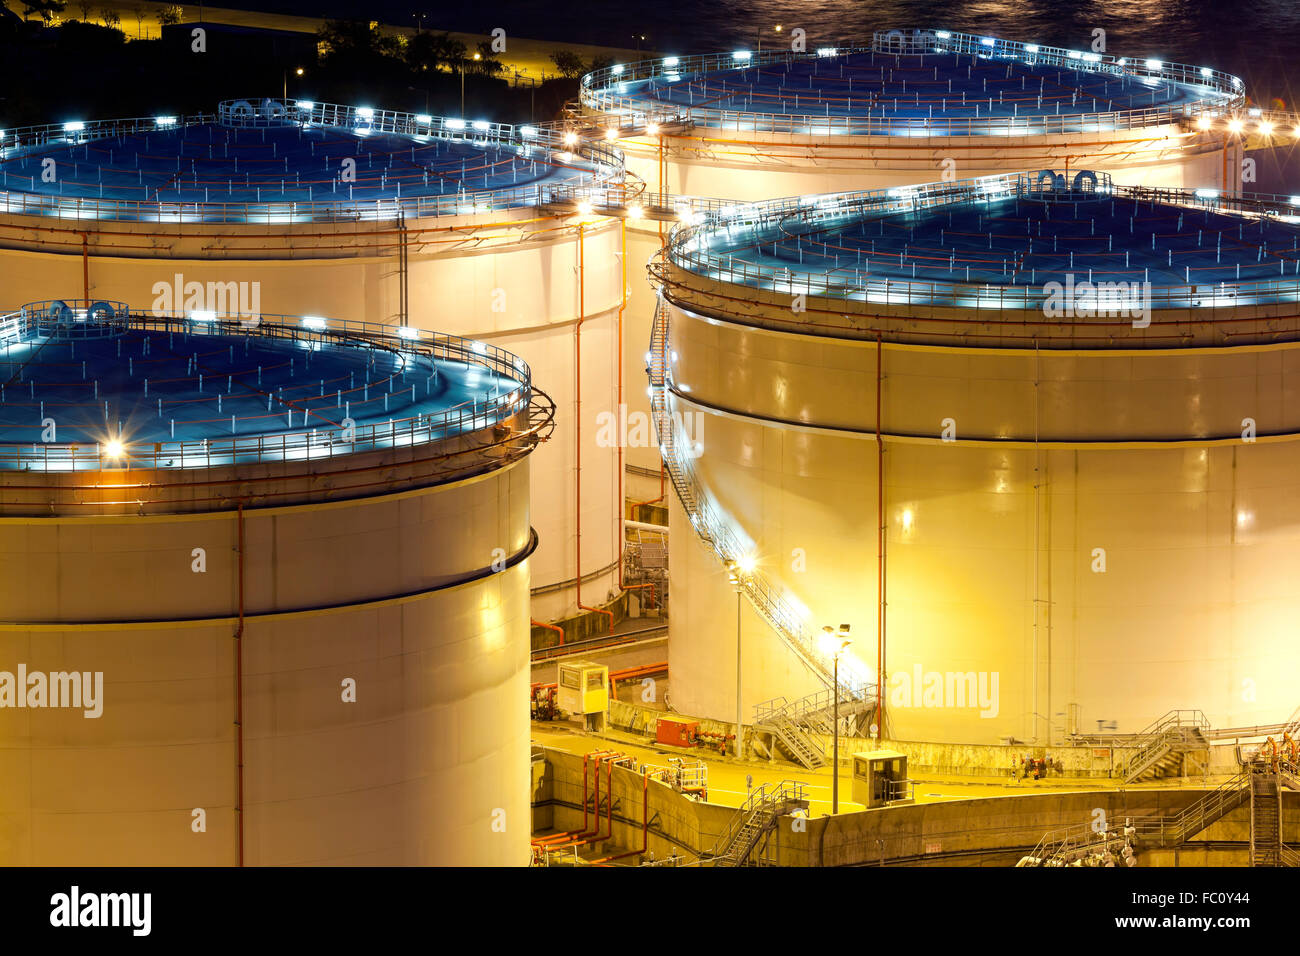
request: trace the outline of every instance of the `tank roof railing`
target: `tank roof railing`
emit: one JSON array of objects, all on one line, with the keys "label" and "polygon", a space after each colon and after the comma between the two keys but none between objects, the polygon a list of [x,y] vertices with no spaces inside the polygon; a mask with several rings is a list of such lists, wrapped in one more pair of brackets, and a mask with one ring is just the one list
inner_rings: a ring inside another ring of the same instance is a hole
[{"label": "tank roof railing", "polygon": [[[305,348],[340,347],[382,349],[416,354],[434,362],[454,362],[480,366],[517,384],[507,392],[434,411],[345,428],[318,427],[255,435],[158,442],[122,442],[110,454],[109,443],[56,443],[0,441],[0,470],[63,471],[170,467],[188,468],[326,458],[435,442],[464,435],[501,423],[528,410],[533,394],[531,370],[521,358],[497,346],[445,333],[345,320],[265,314],[246,316],[227,314],[209,317],[130,312],[125,315],[88,314],[84,322],[125,323],[132,330],[206,335],[257,336],[295,342]],[[31,322],[51,313],[51,303],[80,307],[91,305],[84,300],[48,300],[0,317],[0,334],[7,320],[26,314]],[[23,337],[35,331],[28,326]]]},{"label": "tank roof railing", "polygon": [[[788,268],[738,260],[730,253],[707,248],[713,235],[734,238],[738,228],[752,232],[793,223],[835,225],[871,217],[920,212],[957,203],[994,202],[1018,197],[1044,198],[1035,173],[1011,173],[965,180],[738,204],[726,211],[706,213],[696,224],[675,226],[666,249],[666,261],[684,270],[717,281],[786,293],[901,305],[919,305],[1004,310],[1040,310],[1050,294],[1041,284],[1018,285],[886,277],[793,271]],[[1222,194],[1218,191],[1114,185],[1101,174],[1096,174],[1103,186],[1074,194],[1072,183],[1061,201],[1083,201],[1109,195],[1143,201],[1300,223],[1300,196]],[[1183,309],[1199,306],[1231,306],[1300,301],[1300,277],[1271,280],[1193,282],[1158,286],[1148,282],[1151,309]],[[665,262],[657,259],[650,268],[662,272]]]},{"label": "tank roof railing", "polygon": [[[988,38],[949,33],[946,41],[936,36],[947,31],[918,31],[963,49],[946,50],[930,46],[920,52],[965,52],[966,38],[974,41],[982,56],[1001,49],[1003,56],[1066,66],[1083,71],[1122,74],[1205,87],[1213,94],[1203,100],[1175,106],[1055,115],[972,118],[967,117],[913,118],[860,115],[831,116],[804,113],[776,113],[706,108],[664,103],[662,109],[699,125],[725,129],[834,135],[1036,135],[1144,128],[1178,122],[1210,110],[1233,109],[1245,104],[1241,78],[1209,68],[1162,62],[1157,69],[1146,62],[1080,52],[1077,59],[1070,55],[1076,51],[997,39],[992,49],[982,42]],[[631,82],[661,79],[676,81],[688,75],[725,70],[741,70],[774,64],[816,60],[825,57],[890,51],[872,46],[798,53],[782,49],[756,52],[726,53],[648,59],[626,64],[616,64],[585,75],[580,82],[580,102],[594,111],[637,114],[647,111],[647,98],[616,88]]]},{"label": "tank roof railing", "polygon": [[1200,67],[1148,58],[1130,58],[1000,38],[934,29],[907,31],[895,30],[874,32],[871,49],[876,52],[904,55],[921,55],[935,52],[965,54],[993,59],[1016,59],[1027,63],[1066,67],[1083,72],[1108,73],[1206,87],[1223,96],[1235,99],[1242,95],[1243,82],[1239,77],[1208,67]]},{"label": "tank roof railing", "polygon": [[[368,200],[315,201],[205,202],[126,200],[49,195],[7,189],[10,179],[35,184],[34,178],[0,171],[0,212],[68,219],[113,220],[168,223],[269,224],[381,221],[480,214],[510,208],[527,208],[587,200],[594,206],[623,206],[645,187],[626,183],[623,151],[603,141],[566,142],[566,130],[561,123],[526,126],[467,122],[458,130],[453,119],[379,110],[372,111],[373,126],[358,123],[365,108],[313,103],[309,121],[296,119],[287,125],[313,125],[444,139],[482,148],[514,149],[527,159],[536,151],[540,158],[573,156],[591,165],[576,182],[468,190],[457,194]],[[37,126],[0,131],[0,160],[14,149],[53,145],[79,145],[95,140],[215,123],[219,115],[200,114],[187,117],[160,117]],[[239,101],[231,100],[218,105],[228,114]],[[297,101],[267,100],[258,102],[284,104]],[[295,105],[295,117],[304,113]]]}]

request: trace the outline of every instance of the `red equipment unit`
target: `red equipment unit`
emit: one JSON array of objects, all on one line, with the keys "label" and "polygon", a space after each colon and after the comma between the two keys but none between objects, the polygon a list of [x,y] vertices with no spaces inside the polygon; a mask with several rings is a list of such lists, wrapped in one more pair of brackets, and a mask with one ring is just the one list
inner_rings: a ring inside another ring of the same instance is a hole
[{"label": "red equipment unit", "polygon": [[656,728],[656,743],[682,747],[689,747],[693,745],[693,740],[698,730],[699,722],[662,717],[657,719]]}]

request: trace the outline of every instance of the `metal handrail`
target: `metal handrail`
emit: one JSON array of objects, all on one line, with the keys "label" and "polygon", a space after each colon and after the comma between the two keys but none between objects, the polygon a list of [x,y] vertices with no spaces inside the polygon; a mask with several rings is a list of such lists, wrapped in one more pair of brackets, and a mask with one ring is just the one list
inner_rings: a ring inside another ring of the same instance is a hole
[{"label": "metal handrail", "polygon": [[768,782],[761,784],[751,792],[729,821],[727,827],[715,842],[713,854],[715,858],[727,855],[736,839],[755,814],[766,808],[778,808],[782,806],[808,800],[806,786],[800,781],[785,780],[776,783]]},{"label": "metal handrail", "polygon": [[[933,135],[1051,134],[1103,129],[1138,129],[1175,123],[1214,109],[1234,108],[1244,103],[1243,83],[1238,77],[1208,68],[1143,60],[1130,63],[1127,59],[946,31],[915,31],[910,38],[899,31],[874,34],[872,47],[835,49],[833,56],[866,53],[967,53],[992,59],[1012,59],[1164,82],[1191,84],[1208,90],[1205,98],[1176,106],[1024,117],[910,119],[873,116],[868,113],[840,116],[820,115],[805,113],[769,113],[687,106],[684,115],[697,125],[758,131],[856,135],[910,135],[920,130]],[[619,64],[585,75],[580,84],[580,100],[584,107],[600,112],[635,113],[648,110],[646,99],[627,92],[626,83],[661,78],[675,82],[684,76],[717,70],[731,70],[802,61],[814,61],[827,52],[797,53],[786,50],[664,58]],[[682,104],[665,104],[661,109],[680,108]],[[893,49],[895,37],[901,41],[898,50]]]},{"label": "metal handrail", "polygon": [[[466,143],[477,147],[513,149],[521,156],[562,162],[569,166],[577,159],[587,164],[575,182],[468,190],[450,195],[354,200],[227,202],[121,200],[86,197],[53,196],[0,188],[0,212],[65,218],[177,223],[250,223],[348,222],[453,216],[585,200],[613,206],[606,194],[610,189],[622,196],[641,191],[624,185],[624,156],[618,148],[600,141],[567,142],[562,124],[507,125],[385,110],[349,106],[280,99],[222,101],[216,113],[181,117],[139,118],[25,127],[3,131],[0,141],[0,160],[12,157],[17,151],[55,145],[80,145],[100,139],[151,132],[169,132],[189,126],[220,122],[233,127],[312,126],[370,131]],[[35,178],[0,171],[0,183],[7,187],[10,179],[31,180]],[[248,105],[250,115],[236,109],[238,104]]]},{"label": "metal handrail", "polygon": [[[668,371],[666,314],[662,298],[657,298],[651,338],[651,405],[664,464],[687,515],[700,538],[711,547],[723,562],[739,562],[747,550],[736,532],[734,523],[726,517],[696,476],[690,455],[682,451],[693,444],[682,432],[680,418],[669,413],[668,394],[671,390],[671,377]],[[743,576],[741,586],[751,604],[805,664],[828,685],[834,684],[834,670],[817,646],[815,631],[795,604],[759,570]],[[865,678],[856,680],[851,670],[841,666],[841,683],[847,692],[852,693],[868,685]]]},{"label": "metal handrail", "polygon": [[160,442],[121,442],[110,451],[106,444],[0,441],[0,470],[64,471],[145,468],[179,469],[273,461],[330,459],[370,451],[430,443],[497,425],[527,410],[532,396],[531,370],[523,360],[500,347],[453,335],[345,320],[311,318],[312,325],[303,326],[301,317],[262,315],[255,318],[228,316],[198,319],[181,315],[133,313],[124,305],[110,317],[97,317],[87,310],[99,302],[69,301],[32,303],[15,313],[19,337],[62,334],[69,326],[50,322],[58,304],[83,317],[72,328],[92,329],[96,323],[110,323],[117,334],[130,329],[200,335],[252,335],[294,341],[309,349],[361,345],[417,355],[433,362],[459,362],[479,366],[518,384],[506,393],[458,404],[442,410],[346,428],[316,427],[268,434]]},{"label": "metal handrail", "polygon": [[[739,260],[731,253],[712,251],[711,239],[724,235],[732,244],[741,230],[756,237],[765,229],[843,225],[846,221],[933,209],[957,203],[988,202],[1016,197],[1042,199],[1049,195],[1038,183],[1039,173],[1008,173],[957,181],[757,202],[705,215],[696,223],[674,227],[665,252],[666,262],[686,272],[714,280],[784,293],[893,304],[959,306],[965,309],[1028,310],[1041,311],[1052,293],[1042,283],[1021,285],[892,278],[873,279],[868,272],[805,273]],[[1228,211],[1295,221],[1300,212],[1295,197],[1272,195],[1247,197],[1213,191],[1114,185],[1104,173],[1097,173],[1098,185],[1092,196],[1111,195],[1202,210]],[[1300,296],[1300,273],[1290,279],[1150,285],[1151,307],[1187,309],[1201,304],[1293,302]],[[1074,189],[1058,193],[1064,203],[1078,199]],[[662,282],[667,279],[660,260],[651,267]]]}]

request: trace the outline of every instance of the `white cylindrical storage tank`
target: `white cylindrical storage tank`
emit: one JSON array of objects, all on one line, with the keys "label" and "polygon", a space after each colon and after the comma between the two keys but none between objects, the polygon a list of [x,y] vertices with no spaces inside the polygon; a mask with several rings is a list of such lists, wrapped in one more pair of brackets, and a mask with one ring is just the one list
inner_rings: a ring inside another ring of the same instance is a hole
[{"label": "white cylindrical storage tank", "polygon": [[827,662],[816,639],[823,627],[849,623],[855,642],[843,666],[868,685],[883,671],[886,731],[896,738],[991,743],[1005,736],[1042,743],[1101,721],[1134,733],[1171,708],[1200,708],[1217,727],[1276,723],[1295,709],[1290,677],[1300,663],[1289,623],[1300,609],[1293,586],[1300,423],[1295,408],[1300,232],[1288,197],[1242,200],[1208,191],[1156,191],[1113,185],[1103,173],[1039,173],[762,204],[679,231],[655,269],[666,302],[657,319],[662,351],[654,366],[680,502],[673,510],[673,705],[684,712],[733,719],[736,604],[721,558],[755,560],[743,612],[745,713],[767,698],[811,693],[823,687]]},{"label": "white cylindrical storage tank", "polygon": [[[869,48],[743,51],[617,64],[584,77],[580,93],[590,124],[616,130],[630,173],[644,181],[647,216],[628,224],[628,243],[637,267],[660,249],[660,217],[684,219],[741,201],[969,178],[1047,166],[1107,170],[1118,182],[1153,186],[1237,188],[1245,139],[1291,135],[1290,125],[1246,113],[1241,79],[1212,69],[936,30],[876,33]],[[637,275],[631,284],[625,376],[639,375],[643,364],[637,344],[649,335],[650,292]],[[631,390],[629,416],[648,415],[645,394]],[[628,456],[639,465],[656,465],[657,454],[631,449]]]},{"label": "white cylindrical storage tank", "polygon": [[629,168],[657,192],[747,200],[979,176],[1045,166],[1106,170],[1120,182],[1161,186],[1235,188],[1239,175],[1240,131],[1229,130],[1224,112],[1244,104],[1241,80],[1216,70],[937,30],[876,32],[868,49],[742,51],[618,64],[583,77],[582,105],[602,122],[622,125]]},{"label": "white cylindrical storage tank", "polygon": [[6,742],[0,861],[31,865],[528,865],[529,562],[537,541],[529,523],[529,452],[551,427],[549,402],[533,389],[527,364],[503,350],[457,337],[314,317],[251,320],[153,315],[118,302],[68,299],[38,303],[0,317],[0,602],[0,723]]},{"label": "white cylindrical storage tank", "polygon": [[[609,195],[622,199],[622,155],[604,143],[565,142],[560,131],[311,102],[275,100],[223,101],[215,115],[69,123],[7,131],[0,151],[0,266],[10,303],[40,298],[48,288],[78,288],[84,298],[115,298],[158,310],[345,315],[373,323],[453,333],[507,348],[541,371],[558,407],[556,436],[536,453],[533,489],[540,544],[533,566],[534,617],[549,621],[578,611],[577,566],[582,563],[582,604],[600,604],[617,591],[618,519],[617,449],[593,439],[616,399],[617,325],[621,296],[619,222],[597,214]],[[43,182],[41,164],[53,162],[54,179]]]}]

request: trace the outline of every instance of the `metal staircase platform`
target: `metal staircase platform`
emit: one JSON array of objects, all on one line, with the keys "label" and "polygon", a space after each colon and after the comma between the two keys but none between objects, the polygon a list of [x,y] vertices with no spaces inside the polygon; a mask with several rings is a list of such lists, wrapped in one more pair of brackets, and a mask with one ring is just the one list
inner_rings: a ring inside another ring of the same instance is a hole
[{"label": "metal staircase platform", "polygon": [[1133,739],[1136,751],[1128,757],[1123,766],[1124,782],[1129,783],[1165,775],[1180,770],[1185,753],[1208,750],[1209,742],[1207,734],[1210,729],[1209,721],[1200,710],[1170,710]]},{"label": "metal staircase platform", "polygon": [[727,830],[720,835],[713,851],[712,861],[715,866],[738,866],[749,865],[752,856],[761,843],[765,844],[781,817],[799,809],[807,810],[809,803],[805,787],[801,782],[783,781],[777,784],[764,784],[754,790],[729,823]]}]

